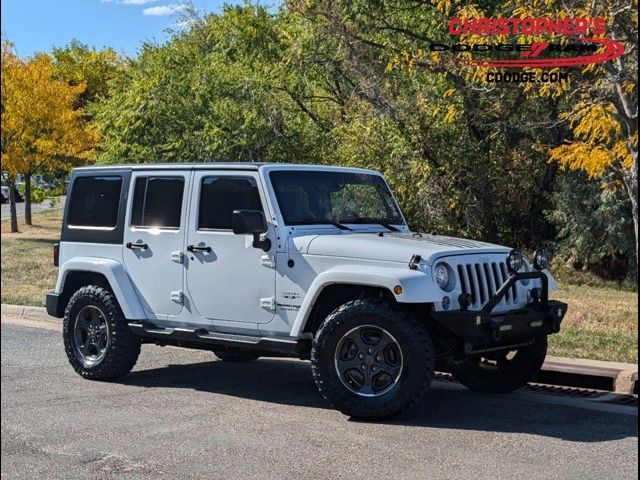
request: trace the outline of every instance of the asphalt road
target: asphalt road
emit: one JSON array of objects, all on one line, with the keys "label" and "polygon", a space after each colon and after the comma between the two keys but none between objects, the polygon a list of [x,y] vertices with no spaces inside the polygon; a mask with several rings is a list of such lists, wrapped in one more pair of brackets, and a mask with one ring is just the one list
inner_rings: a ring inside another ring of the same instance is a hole
[{"label": "asphalt road", "polygon": [[[53,209],[63,208],[66,200],[66,196],[61,196],[59,202],[53,206],[51,206],[51,202],[47,200],[39,204],[32,204],[32,213]],[[10,218],[9,203],[2,203],[1,206],[1,218],[2,220]],[[24,201],[16,204],[17,215],[20,216],[24,215]]]},{"label": "asphalt road", "polygon": [[2,354],[2,478],[76,478],[343,479],[558,478],[565,479],[638,478],[636,417],[544,402],[543,396],[516,393],[504,396],[473,394],[450,382],[436,382],[418,409],[392,421],[379,423],[358,423],[329,408],[314,388],[308,362],[267,358],[248,364],[225,364],[206,352],[145,346],[135,370],[117,383],[100,383],[80,379],[66,362],[57,325],[34,329],[4,318],[1,332]]}]

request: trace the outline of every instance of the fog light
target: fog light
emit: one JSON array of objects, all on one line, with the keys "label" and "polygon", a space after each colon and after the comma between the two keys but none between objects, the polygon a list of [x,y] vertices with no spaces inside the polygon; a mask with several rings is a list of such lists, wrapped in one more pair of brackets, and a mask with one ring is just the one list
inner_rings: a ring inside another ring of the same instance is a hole
[{"label": "fog light", "polygon": [[534,268],[538,270],[543,270],[548,268],[550,262],[551,256],[550,252],[545,248],[538,248],[534,253],[533,262]]},{"label": "fog light", "polygon": [[450,299],[448,296],[444,296],[442,299],[442,306],[444,310],[448,310],[450,306]]},{"label": "fog light", "polygon": [[522,269],[524,265],[524,255],[520,252],[516,250],[511,250],[507,256],[506,262],[507,268],[510,273],[515,273]]}]

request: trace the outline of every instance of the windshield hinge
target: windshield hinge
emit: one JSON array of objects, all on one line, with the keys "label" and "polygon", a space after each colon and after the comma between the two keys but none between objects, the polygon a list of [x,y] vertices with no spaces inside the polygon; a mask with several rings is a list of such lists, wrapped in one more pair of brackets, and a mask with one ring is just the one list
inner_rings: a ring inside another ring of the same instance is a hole
[{"label": "windshield hinge", "polygon": [[260,261],[261,265],[270,268],[275,268],[275,261],[268,255],[262,255],[260,259]]}]

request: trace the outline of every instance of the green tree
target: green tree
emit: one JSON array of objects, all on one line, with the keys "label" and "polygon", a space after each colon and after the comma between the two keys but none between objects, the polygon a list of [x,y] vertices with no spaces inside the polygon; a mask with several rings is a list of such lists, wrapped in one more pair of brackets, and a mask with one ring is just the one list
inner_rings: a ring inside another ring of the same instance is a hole
[{"label": "green tree", "polygon": [[76,108],[85,108],[93,102],[107,98],[110,91],[110,84],[121,75],[126,67],[126,60],[122,58],[112,48],[107,48],[100,50],[86,45],[74,39],[64,47],[53,48],[51,52],[54,67],[58,77],[72,85],[85,85],[84,91],[77,97]]},{"label": "green tree", "polygon": [[633,277],[634,271],[635,246],[630,208],[627,195],[623,188],[602,187],[601,181],[612,181],[616,184],[614,172],[610,172],[601,180],[589,179],[584,171],[568,171],[560,173],[552,195],[553,208],[547,212],[548,218],[556,227],[558,232],[556,242],[567,261],[573,268],[590,270],[605,278],[618,281]]}]

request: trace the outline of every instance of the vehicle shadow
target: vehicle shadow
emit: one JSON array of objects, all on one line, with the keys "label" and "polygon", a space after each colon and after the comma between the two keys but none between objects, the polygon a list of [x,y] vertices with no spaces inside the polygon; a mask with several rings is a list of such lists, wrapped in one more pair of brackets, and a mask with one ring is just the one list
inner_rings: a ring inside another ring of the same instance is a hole
[{"label": "vehicle shadow", "polygon": [[[452,388],[449,382],[436,381],[429,392],[415,408],[391,420],[376,423],[395,425],[490,432],[521,433],[545,436],[578,442],[601,442],[637,436],[636,417],[529,401],[510,395],[493,395],[476,393],[458,388]],[[330,405],[320,396],[312,380],[309,363],[286,359],[264,358],[257,361],[241,364],[213,361],[188,364],[177,364],[144,370],[135,370],[119,381],[124,384],[149,388],[183,388],[284,405],[329,409]]]}]

